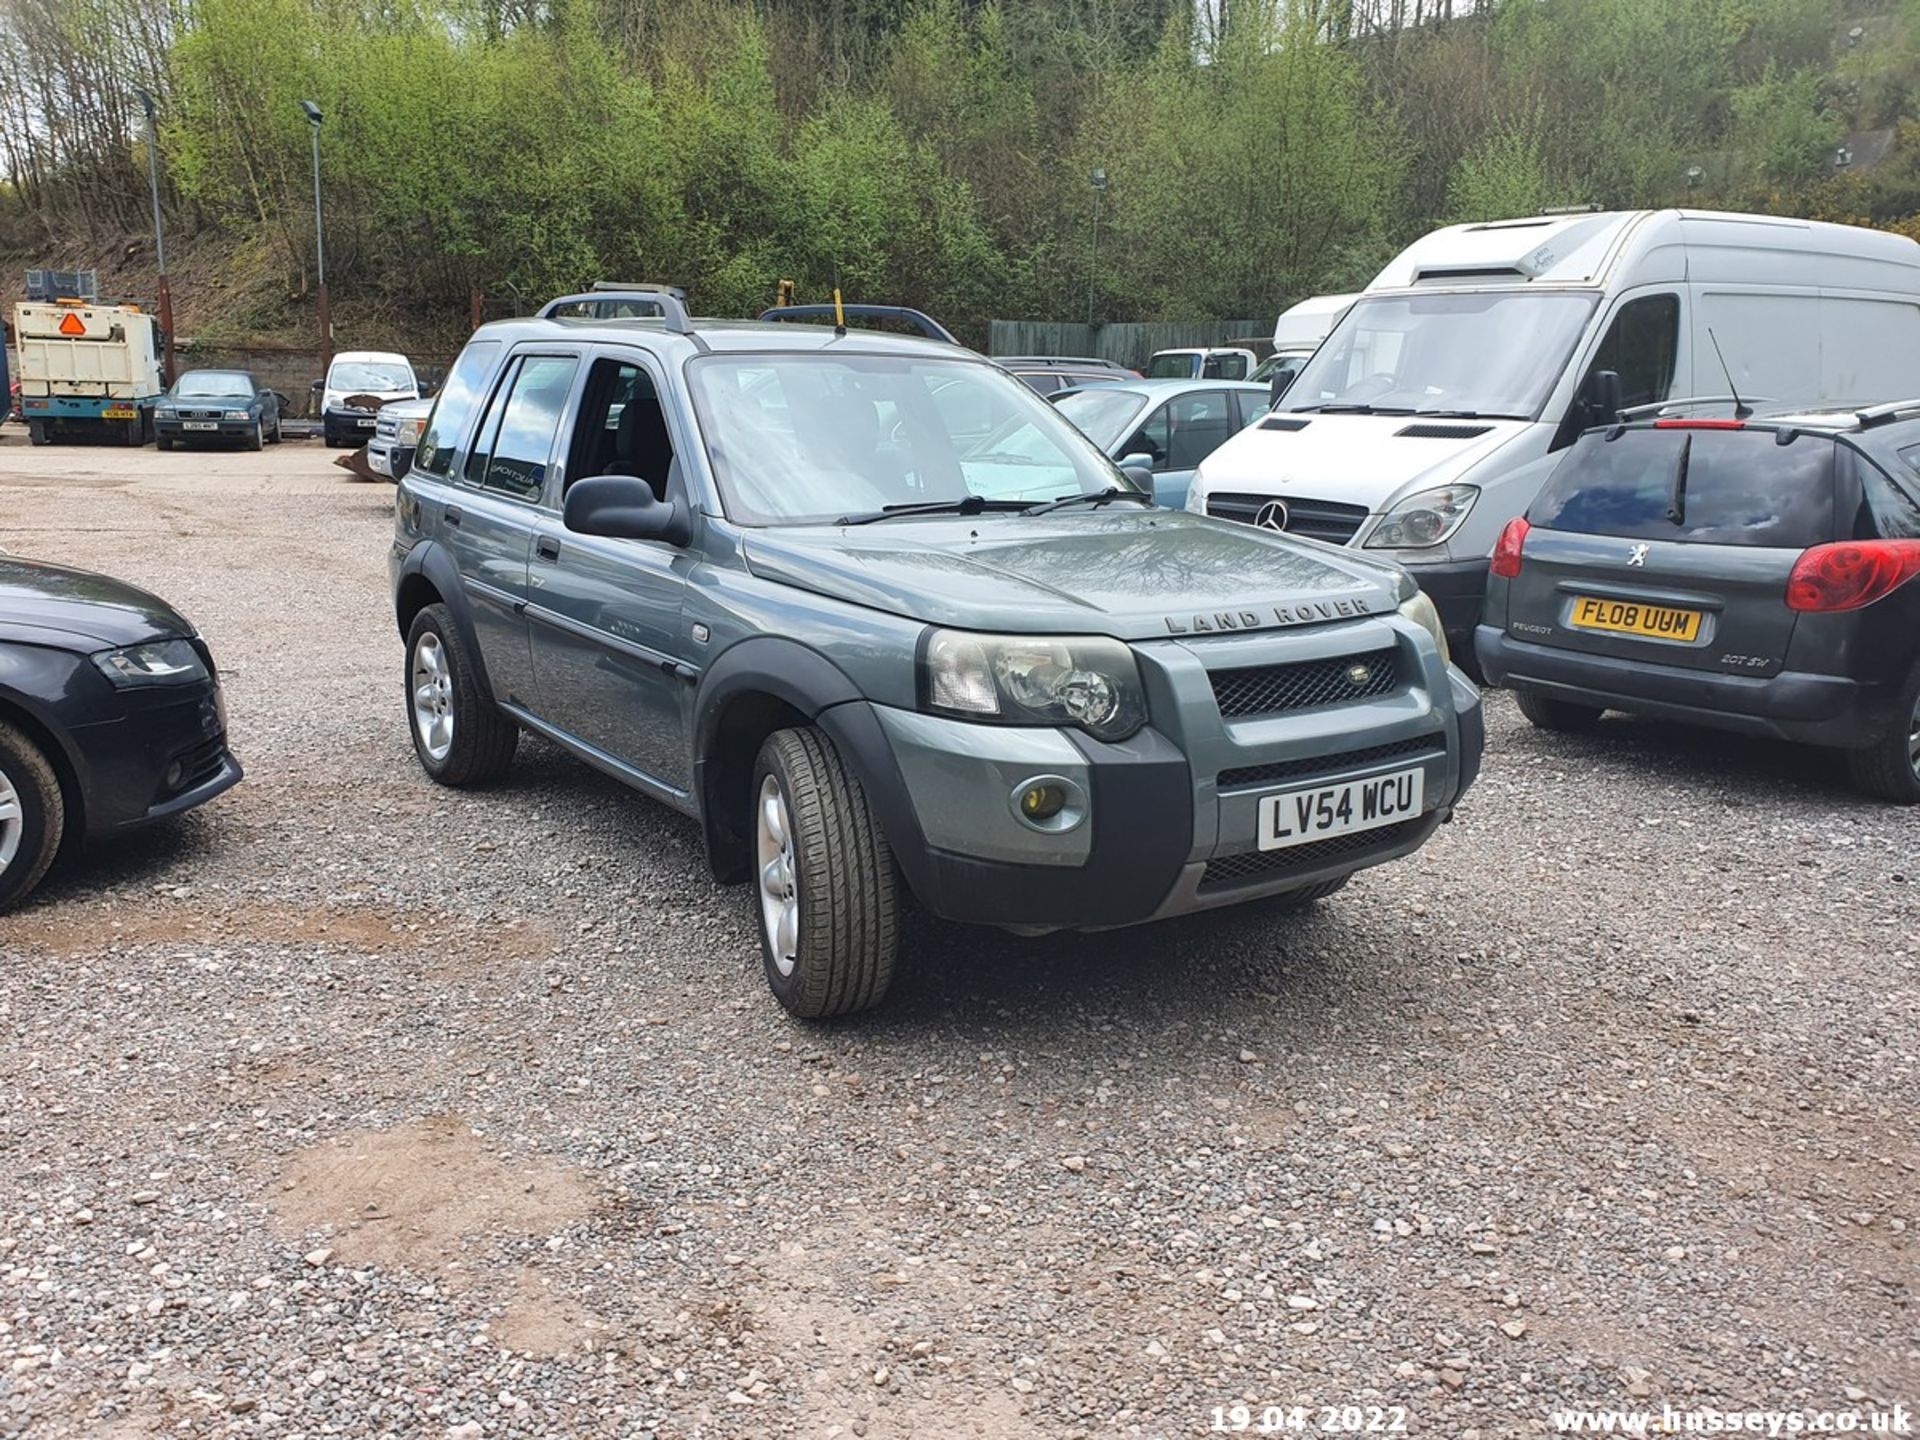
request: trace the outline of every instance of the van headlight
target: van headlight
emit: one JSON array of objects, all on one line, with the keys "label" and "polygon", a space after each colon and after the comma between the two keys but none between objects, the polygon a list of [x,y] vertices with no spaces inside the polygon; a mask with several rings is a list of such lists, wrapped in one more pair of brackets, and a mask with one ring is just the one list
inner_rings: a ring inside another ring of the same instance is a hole
[{"label": "van headlight", "polygon": [[1418,492],[1403,499],[1386,512],[1364,544],[1364,548],[1412,549],[1425,548],[1443,543],[1458,529],[1467,517],[1479,494],[1479,487],[1465,484],[1436,487]]},{"label": "van headlight", "polygon": [[1072,725],[1106,742],[1126,739],[1147,721],[1144,691],[1132,651],[1124,643],[1107,637],[1040,637],[983,634],[937,629],[928,631],[922,646],[919,687],[923,709],[960,718],[1009,725]]},{"label": "van headlight", "polygon": [[1416,590],[1412,597],[1398,605],[1398,614],[1424,629],[1432,636],[1444,663],[1450,663],[1450,653],[1447,640],[1438,611],[1432,601],[1424,592]]}]

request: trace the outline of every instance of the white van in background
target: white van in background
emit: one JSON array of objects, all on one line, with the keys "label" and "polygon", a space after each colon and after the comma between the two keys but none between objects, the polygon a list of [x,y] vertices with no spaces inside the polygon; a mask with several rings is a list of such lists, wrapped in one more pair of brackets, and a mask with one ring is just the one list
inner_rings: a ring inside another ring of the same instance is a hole
[{"label": "white van in background", "polygon": [[1273,337],[1274,352],[1263,361],[1248,378],[1254,382],[1269,384],[1272,403],[1276,404],[1307,361],[1357,297],[1351,293],[1308,297],[1279,314]]},{"label": "white van in background", "polygon": [[321,406],[323,437],[328,448],[366,444],[373,436],[378,408],[386,401],[418,398],[421,391],[408,357],[395,352],[349,351],[336,354],[325,378]]},{"label": "white van in background", "polygon": [[1920,395],[1920,243],[1864,228],[1758,216],[1670,210],[1545,216],[1441,229],[1405,249],[1359,296],[1298,375],[1276,411],[1213,451],[1192,479],[1188,509],[1329,541],[1385,551],[1408,568],[1437,605],[1457,655],[1469,656],[1492,546],[1507,521],[1526,510],[1561,451],[1582,429],[1611,420],[1618,409],[1673,398],[1728,395],[1808,406],[1878,402]]}]

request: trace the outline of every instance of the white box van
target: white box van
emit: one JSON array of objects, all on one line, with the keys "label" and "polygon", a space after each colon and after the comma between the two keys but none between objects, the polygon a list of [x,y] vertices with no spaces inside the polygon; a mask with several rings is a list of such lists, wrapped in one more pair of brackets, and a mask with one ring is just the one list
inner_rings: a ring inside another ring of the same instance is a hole
[{"label": "white box van", "polygon": [[1307,297],[1279,314],[1273,336],[1274,353],[1263,360],[1248,378],[1254,382],[1269,384],[1275,404],[1307,361],[1357,297],[1351,293]]},{"label": "white box van", "polygon": [[386,401],[418,398],[421,389],[407,356],[392,352],[349,351],[336,354],[325,377],[321,406],[323,435],[327,447],[360,446],[373,438],[379,406]]},{"label": "white box van", "polygon": [[1298,375],[1276,411],[1214,451],[1193,478],[1188,509],[1335,542],[1392,552],[1436,602],[1457,655],[1469,655],[1492,546],[1506,522],[1526,509],[1562,450],[1585,428],[1612,420],[1615,407],[1729,392],[1729,379],[1742,398],[1808,406],[1878,402],[1920,394],[1920,243],[1869,229],[1759,216],[1670,210],[1546,216],[1439,229],[1403,251],[1361,294]]}]

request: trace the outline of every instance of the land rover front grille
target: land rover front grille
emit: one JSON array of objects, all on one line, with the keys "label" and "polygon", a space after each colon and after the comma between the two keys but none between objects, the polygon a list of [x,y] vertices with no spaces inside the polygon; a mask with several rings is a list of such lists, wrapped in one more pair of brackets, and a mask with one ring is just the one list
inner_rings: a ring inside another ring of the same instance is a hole
[{"label": "land rover front grille", "polygon": [[1445,736],[1438,732],[1389,743],[1345,752],[1220,771],[1216,784],[1221,791],[1271,784],[1295,778],[1332,775],[1395,759],[1409,757],[1438,758],[1444,754]]},{"label": "land rover front grille", "polygon": [[1369,652],[1287,664],[1211,671],[1210,679],[1222,717],[1229,718],[1280,713],[1326,705],[1348,703],[1391,693],[1398,685],[1397,649],[1390,647]]},{"label": "land rover front grille", "polygon": [[[1259,524],[1263,510],[1279,524],[1266,527],[1335,544],[1344,544],[1351,540],[1368,514],[1366,506],[1313,499],[1227,492],[1208,494],[1206,506],[1208,516],[1249,524]],[[1278,499],[1281,509],[1268,511]]]}]

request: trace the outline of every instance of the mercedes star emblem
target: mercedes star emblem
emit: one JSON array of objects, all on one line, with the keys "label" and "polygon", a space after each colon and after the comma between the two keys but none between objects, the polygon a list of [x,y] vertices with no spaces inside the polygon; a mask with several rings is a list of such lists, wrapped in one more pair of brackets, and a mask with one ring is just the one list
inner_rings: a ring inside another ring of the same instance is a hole
[{"label": "mercedes star emblem", "polygon": [[1277,531],[1285,531],[1290,513],[1287,505],[1284,501],[1276,499],[1267,502],[1261,506],[1256,515],[1254,522],[1257,527]]}]

